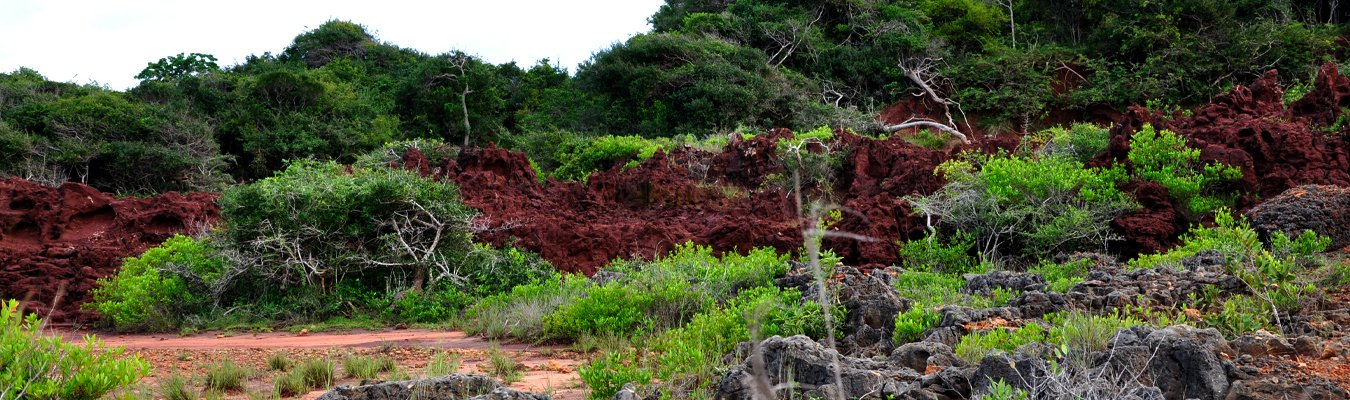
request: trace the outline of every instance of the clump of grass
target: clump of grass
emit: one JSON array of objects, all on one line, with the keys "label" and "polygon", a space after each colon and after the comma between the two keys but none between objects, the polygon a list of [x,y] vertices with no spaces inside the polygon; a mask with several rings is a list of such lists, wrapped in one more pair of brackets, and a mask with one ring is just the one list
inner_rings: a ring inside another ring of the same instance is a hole
[{"label": "clump of grass", "polygon": [[296,371],[302,378],[304,383],[307,388],[326,388],[332,386],[335,378],[334,370],[335,366],[332,361],[321,359],[310,359],[299,365]]},{"label": "clump of grass", "polygon": [[274,383],[274,389],[273,394],[277,397],[288,397],[295,396],[306,393],[309,389],[304,374],[299,368],[290,373],[278,375]]},{"label": "clump of grass", "polygon": [[267,363],[269,370],[276,371],[288,371],[292,368],[292,363],[285,352],[276,352],[269,356]]},{"label": "clump of grass", "polygon": [[249,376],[249,371],[242,367],[238,366],[232,361],[227,360],[222,362],[208,366],[206,372],[206,378],[205,383],[207,389],[217,391],[232,391],[244,389],[244,380]]},{"label": "clump of grass", "polygon": [[373,357],[349,355],[343,359],[343,368],[347,376],[362,379],[372,379],[378,376],[379,373],[388,372],[394,370],[397,366],[394,360],[387,356],[383,356]]},{"label": "clump of grass", "polygon": [[161,396],[168,400],[194,400],[198,397],[188,386],[187,379],[179,375],[175,374],[164,379],[159,382]]},{"label": "clump of grass", "polygon": [[500,349],[500,346],[494,343],[488,350],[489,372],[490,374],[498,377],[508,384],[519,381],[523,378],[523,366]]},{"label": "clump of grass", "polygon": [[431,362],[428,364],[426,372],[428,376],[443,376],[453,374],[457,372],[462,362],[461,357],[458,353],[451,353],[441,352],[434,355]]}]

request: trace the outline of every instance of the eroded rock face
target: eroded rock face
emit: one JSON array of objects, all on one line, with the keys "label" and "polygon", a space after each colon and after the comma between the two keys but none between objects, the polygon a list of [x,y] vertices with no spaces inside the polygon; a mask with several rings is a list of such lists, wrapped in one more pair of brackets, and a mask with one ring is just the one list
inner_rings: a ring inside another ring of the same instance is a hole
[{"label": "eroded rock face", "polygon": [[502,386],[498,381],[485,375],[466,375],[456,374],[443,377],[352,386],[345,385],[336,387],[318,398],[322,400],[396,400],[413,399],[464,400],[549,400],[550,396],[519,391]]},{"label": "eroded rock face", "polygon": [[115,273],[125,257],[135,256],[175,234],[201,232],[218,220],[220,211],[215,194],[201,193],[182,194],[173,192],[150,198],[116,198],[84,184],[67,183],[53,189],[21,179],[0,179],[0,298],[29,299],[28,308],[61,322],[84,316],[78,307],[89,299],[89,293],[98,279]]},{"label": "eroded rock face", "polygon": [[1245,213],[1251,220],[1253,228],[1267,238],[1275,232],[1282,232],[1292,238],[1296,237],[1307,229],[1332,239],[1329,249],[1338,249],[1350,245],[1350,189],[1342,187],[1326,185],[1305,185],[1289,189],[1277,196],[1266,201]]}]

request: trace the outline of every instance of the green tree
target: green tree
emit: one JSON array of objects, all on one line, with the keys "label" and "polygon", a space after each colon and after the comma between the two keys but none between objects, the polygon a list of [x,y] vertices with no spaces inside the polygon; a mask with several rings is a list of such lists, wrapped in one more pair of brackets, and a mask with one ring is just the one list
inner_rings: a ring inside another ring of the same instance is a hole
[{"label": "green tree", "polygon": [[145,80],[155,80],[166,81],[188,76],[218,71],[220,67],[216,64],[217,58],[209,54],[195,53],[188,54],[180,53],[174,56],[166,57],[150,64],[136,76],[136,79]]}]

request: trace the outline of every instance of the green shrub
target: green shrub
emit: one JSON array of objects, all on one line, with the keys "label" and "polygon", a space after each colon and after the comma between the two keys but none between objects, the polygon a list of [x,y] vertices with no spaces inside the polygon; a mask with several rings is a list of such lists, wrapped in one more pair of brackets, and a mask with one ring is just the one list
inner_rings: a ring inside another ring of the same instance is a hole
[{"label": "green shrub", "polygon": [[774,277],[786,272],[789,257],[769,248],[755,249],[746,254],[725,253],[720,258],[713,255],[710,247],[685,244],[676,247],[670,255],[653,261],[616,260],[607,269],[621,275],[622,279],[586,288],[582,297],[560,307],[544,318],[546,337],[574,339],[586,334],[598,335],[611,334],[631,335],[635,332],[650,332],[682,325],[695,315],[709,308],[716,300],[725,298],[737,287],[753,287],[770,285]]},{"label": "green shrub", "polygon": [[1036,322],[1031,322],[1019,328],[997,328],[985,331],[973,332],[963,336],[954,349],[956,355],[968,363],[974,365],[991,352],[996,350],[1011,354],[1019,347],[1029,343],[1047,341],[1046,329]]},{"label": "green shrub", "polygon": [[[682,392],[713,394],[709,391],[716,383],[717,369],[723,366],[723,356],[733,350],[738,343],[773,336],[788,336],[803,334],[818,339],[824,338],[827,333],[821,306],[814,301],[805,299],[795,290],[764,286],[743,291],[722,306],[696,315],[684,326],[665,331],[648,342],[654,358],[654,365],[644,366],[652,371],[632,371],[638,374],[650,374],[671,385],[684,385],[677,389]],[[837,321],[842,319],[842,307],[832,310]],[[627,368],[636,368],[637,364],[630,363]],[[624,382],[613,382],[621,386]],[[601,372],[594,373],[603,376]]]},{"label": "green shrub", "polygon": [[236,365],[231,361],[227,360],[222,362],[210,365],[206,368],[205,385],[208,390],[219,391],[230,391],[241,390],[244,386],[244,382],[249,376],[249,371],[242,367]]},{"label": "green shrub", "polygon": [[1091,124],[1076,123],[1067,128],[1055,127],[1024,137],[1023,146],[1035,147],[1037,153],[1042,156],[1064,156],[1084,163],[1107,150],[1110,139],[1109,129]]},{"label": "green shrub", "polygon": [[654,376],[650,370],[639,365],[637,351],[630,349],[625,353],[609,353],[578,367],[577,371],[582,380],[591,390],[589,398],[595,400],[610,399],[627,384],[631,383],[641,385],[651,382]]},{"label": "green shrub", "polygon": [[914,306],[898,315],[896,319],[893,335],[893,342],[897,345],[914,342],[923,339],[922,334],[937,325],[941,319],[940,313],[925,307]]},{"label": "green shrub", "polygon": [[639,162],[647,160],[664,147],[665,143],[636,136],[604,136],[577,143],[577,147],[559,153],[558,158],[559,165],[552,176],[562,180],[584,180],[592,173],[610,168],[617,160],[628,159]]},{"label": "green shrub", "polygon": [[973,161],[956,159],[942,164],[937,171],[949,181],[942,189],[928,196],[907,197],[917,211],[936,218],[948,230],[966,232],[974,236],[977,251],[987,258],[1011,255],[1035,256],[1082,250],[1100,250],[1112,236],[1109,222],[1123,212],[1135,208],[1137,204],[1115,187],[1127,178],[1124,169],[1117,167],[1108,169],[1086,168],[1078,161],[1062,156],[1033,157],[1025,156],[994,156]]},{"label": "green shrub", "polygon": [[988,387],[988,393],[978,398],[982,400],[1027,400],[1031,395],[1024,390],[1009,384],[1000,379],[1000,380],[991,383]]},{"label": "green shrub", "polygon": [[465,312],[466,323],[465,331],[472,335],[481,335],[492,340],[508,337],[524,340],[537,340],[544,337],[545,331],[544,317],[565,304],[571,302],[582,295],[588,283],[584,276],[567,274],[569,275],[555,275],[540,281],[513,287],[510,292],[487,296]]},{"label": "green shrub", "polygon": [[116,389],[132,385],[150,372],[150,366],[137,355],[127,355],[121,348],[108,349],[93,335],[85,336],[83,346],[67,343],[59,336],[48,336],[43,333],[44,323],[34,314],[24,316],[17,301],[0,302],[0,398],[63,399],[97,399]]},{"label": "green shrub", "polygon": [[1093,262],[1089,259],[1079,259],[1060,263],[1055,263],[1045,260],[1036,266],[1029,268],[1027,272],[1042,276],[1047,281],[1047,290],[1052,292],[1065,293],[1074,286],[1085,279]]},{"label": "green shrub", "polygon": [[961,304],[967,297],[961,293],[965,285],[964,279],[959,275],[917,271],[907,271],[895,277],[893,285],[898,291],[901,297],[912,301],[915,307],[935,307],[948,304]]},{"label": "green shrub", "polygon": [[653,293],[615,282],[610,282],[603,285],[598,285],[586,290],[586,295],[562,306],[556,311],[544,317],[545,334],[550,337],[574,339],[584,334],[629,334],[651,330],[655,323],[646,311],[658,300]]},{"label": "green shrub", "polygon": [[1278,331],[1279,329],[1272,322],[1272,310],[1268,304],[1255,296],[1247,295],[1229,296],[1222,304],[1217,312],[1206,313],[1203,318],[1208,325],[1217,329],[1227,337],[1232,338],[1262,330]]},{"label": "green shrub", "polygon": [[141,330],[164,331],[178,328],[184,316],[206,311],[212,299],[204,294],[220,279],[225,270],[224,261],[207,242],[176,234],[157,247],[149,249],[139,257],[127,258],[115,276],[99,279],[99,286],[92,291],[94,301],[85,306],[101,313],[106,321],[119,330]]},{"label": "green shrub", "polygon": [[944,240],[931,233],[924,238],[901,243],[899,249],[903,267],[908,270],[915,271],[950,273],[958,274],[975,272],[980,266],[980,259],[971,255],[974,249],[975,241],[973,235],[958,231]]},{"label": "green shrub", "polygon": [[1233,204],[1233,195],[1216,193],[1215,188],[1219,183],[1240,179],[1244,176],[1240,168],[1219,163],[1200,164],[1200,150],[1187,146],[1185,138],[1167,130],[1157,131],[1150,125],[1145,125],[1140,131],[1131,136],[1129,158],[1135,170],[1135,175],[1143,179],[1155,181],[1167,188],[1170,196],[1187,207],[1190,212],[1202,214]]}]

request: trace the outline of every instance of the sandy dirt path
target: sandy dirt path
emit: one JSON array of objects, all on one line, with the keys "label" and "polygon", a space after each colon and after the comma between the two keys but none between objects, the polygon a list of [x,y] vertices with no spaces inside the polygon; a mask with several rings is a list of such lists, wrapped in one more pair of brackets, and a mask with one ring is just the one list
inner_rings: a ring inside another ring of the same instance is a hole
[{"label": "sandy dirt path", "polygon": [[[349,355],[364,356],[386,355],[395,359],[401,371],[414,379],[424,377],[428,362],[438,353],[456,353],[462,361],[459,373],[486,373],[488,369],[488,350],[494,343],[456,331],[406,329],[396,330],[301,334],[283,332],[228,334],[209,333],[186,336],[167,334],[126,335],[97,334],[105,344],[124,348],[150,362],[155,371],[134,390],[149,393],[158,399],[158,381],[174,374],[189,377],[195,390],[202,390],[202,379],[207,367],[228,360],[252,370],[244,390],[225,394],[227,399],[248,399],[250,394],[269,394],[279,372],[267,370],[267,358],[281,352],[294,362],[312,358],[330,359],[337,365],[338,385],[359,384],[359,379],[348,377],[342,369],[342,360]],[[583,399],[586,393],[575,368],[584,362],[584,356],[562,346],[536,346],[528,344],[501,344],[500,350],[524,366],[523,380],[509,384],[513,388],[552,395],[557,400]],[[66,338],[77,339],[88,332],[61,331]],[[303,399],[317,398],[326,390],[318,390],[299,397]]]}]

